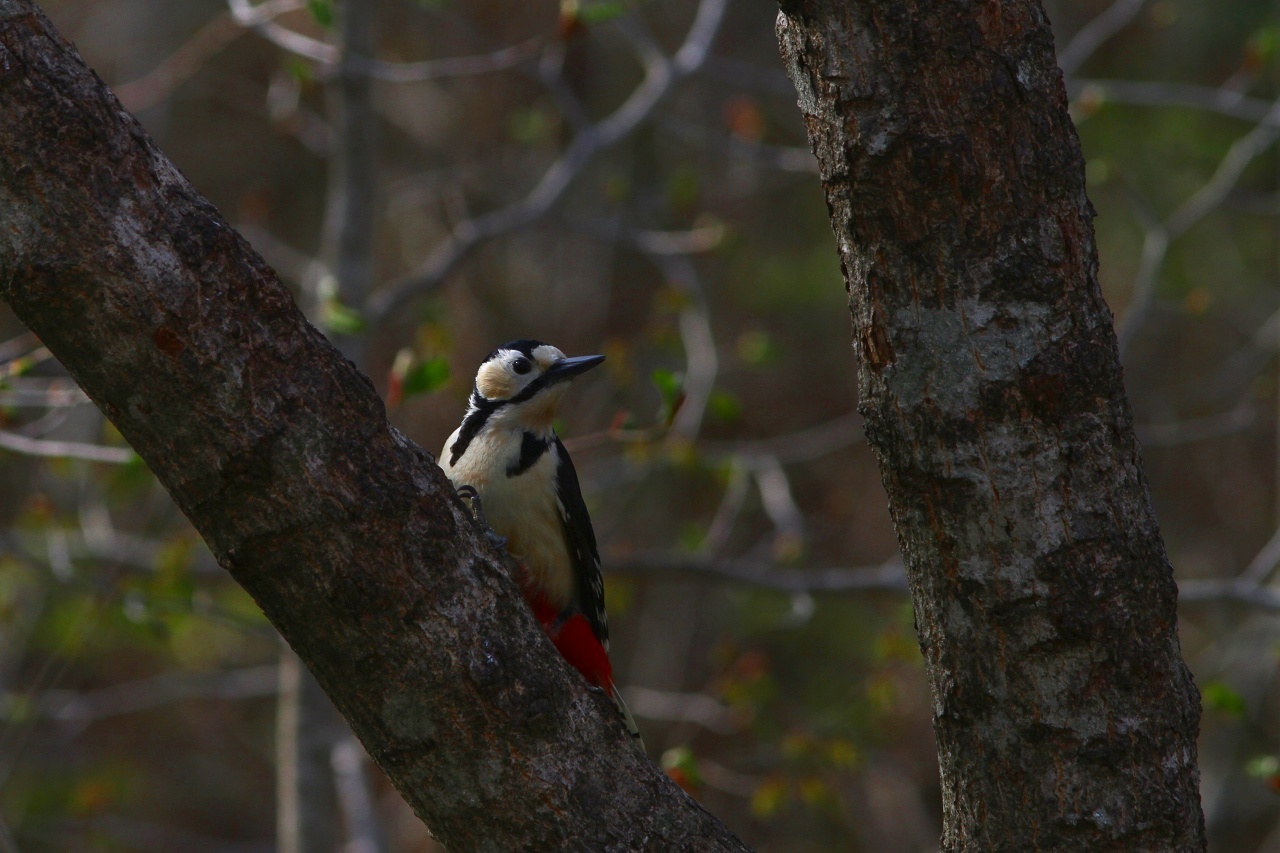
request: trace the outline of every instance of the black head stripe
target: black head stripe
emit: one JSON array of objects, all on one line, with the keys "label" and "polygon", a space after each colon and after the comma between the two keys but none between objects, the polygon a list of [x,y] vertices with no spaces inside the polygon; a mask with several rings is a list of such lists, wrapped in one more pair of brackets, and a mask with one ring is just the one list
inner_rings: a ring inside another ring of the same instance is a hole
[{"label": "black head stripe", "polygon": [[478,390],[473,390],[470,402],[470,409],[464,419],[455,442],[450,448],[450,466],[455,465],[492,414],[503,405],[505,401],[491,401],[481,395]]},{"label": "black head stripe", "polygon": [[508,401],[514,404],[523,402],[531,399],[550,384],[545,375],[541,375],[532,381],[523,389]]}]

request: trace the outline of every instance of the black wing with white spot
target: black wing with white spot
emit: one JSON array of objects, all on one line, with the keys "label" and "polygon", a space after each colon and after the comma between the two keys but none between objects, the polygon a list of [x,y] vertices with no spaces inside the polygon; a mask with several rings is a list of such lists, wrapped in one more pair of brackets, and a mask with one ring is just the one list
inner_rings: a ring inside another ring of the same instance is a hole
[{"label": "black wing with white spot", "polygon": [[608,650],[608,629],[600,562],[595,536],[572,461],[560,440],[557,436],[554,441],[557,458],[557,489],[560,505],[562,524],[568,545],[574,574],[576,603],[591,625],[594,634],[604,647]]}]

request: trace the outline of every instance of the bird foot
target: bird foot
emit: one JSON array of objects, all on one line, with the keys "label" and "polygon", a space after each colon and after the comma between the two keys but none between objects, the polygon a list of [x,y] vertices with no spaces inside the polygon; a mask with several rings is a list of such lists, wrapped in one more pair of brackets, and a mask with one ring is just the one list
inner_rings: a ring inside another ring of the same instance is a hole
[{"label": "bird foot", "polygon": [[469,502],[471,514],[474,521],[480,528],[486,540],[496,549],[503,549],[507,543],[507,538],[499,535],[494,531],[485,518],[479,492],[471,485],[462,485],[456,489],[456,493],[461,498]]}]

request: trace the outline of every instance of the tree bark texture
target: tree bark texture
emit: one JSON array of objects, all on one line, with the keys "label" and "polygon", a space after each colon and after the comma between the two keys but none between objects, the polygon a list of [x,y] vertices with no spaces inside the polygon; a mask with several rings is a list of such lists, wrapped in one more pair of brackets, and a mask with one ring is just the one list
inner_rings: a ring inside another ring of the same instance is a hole
[{"label": "tree bark texture", "polygon": [[1101,295],[1083,164],[1045,14],[1035,0],[983,3],[960,0],[783,0],[776,30],[819,165],[851,304],[862,413],[879,463],[909,575],[919,637],[932,693],[942,781],[945,850],[1203,850],[1196,756],[1199,700],[1176,637],[1176,589],[1153,511],[1123,388],[1111,315]]},{"label": "tree bark texture", "polygon": [[453,850],[741,850],[742,844],[634,749],[605,696],[590,693],[547,643],[508,574],[508,561],[488,549],[431,457],[389,426],[376,390],[301,315],[277,277],[160,153],[140,126],[28,0],[0,0],[0,294],[59,359],[153,470],[226,569],[246,588],[312,671],[378,763],[436,835]]}]

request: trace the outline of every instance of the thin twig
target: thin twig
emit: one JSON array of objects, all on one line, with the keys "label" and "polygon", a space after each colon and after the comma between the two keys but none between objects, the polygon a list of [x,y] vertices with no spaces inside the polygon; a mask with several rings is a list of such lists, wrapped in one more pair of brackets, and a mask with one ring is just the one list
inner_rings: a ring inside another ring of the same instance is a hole
[{"label": "thin twig", "polygon": [[1076,34],[1067,46],[1058,54],[1058,63],[1065,77],[1070,77],[1103,44],[1134,20],[1143,7],[1145,0],[1117,0],[1109,8],[1093,19]]},{"label": "thin twig", "polygon": [[1280,100],[1277,100],[1261,123],[1248,133],[1236,140],[1225,155],[1211,179],[1166,220],[1166,228],[1170,237],[1175,238],[1183,234],[1221,204],[1238,181],[1247,167],[1259,156],[1271,147],[1280,136]]},{"label": "thin twig", "polygon": [[1264,120],[1232,144],[1209,180],[1192,196],[1161,223],[1149,223],[1145,225],[1146,232],[1139,272],[1136,276],[1130,305],[1119,325],[1118,334],[1119,351],[1123,358],[1149,314],[1154,303],[1158,278],[1172,240],[1182,235],[1223,203],[1248,166],[1280,138],[1280,98],[1273,103]]},{"label": "thin twig", "polygon": [[862,421],[858,412],[851,412],[826,422],[774,437],[749,441],[705,441],[700,443],[700,447],[717,458],[728,456],[772,456],[782,463],[787,464],[813,460],[864,441],[866,437],[860,428]]},{"label": "thin twig", "polygon": [[622,689],[628,706],[636,716],[658,721],[692,723],[719,734],[731,734],[742,729],[742,722],[728,706],[705,694],[665,691],[634,685]]},{"label": "thin twig", "polygon": [[610,559],[605,564],[609,571],[624,574],[662,573],[712,577],[743,584],[792,593],[844,593],[881,591],[906,594],[908,587],[902,565],[896,558],[879,566],[858,568],[789,569],[762,562],[702,557],[678,554],[642,554]]},{"label": "thin twig", "polygon": [[1179,583],[1179,600],[1183,603],[1235,603],[1245,605],[1271,613],[1280,613],[1280,593],[1270,587],[1239,581],[1185,580]]},{"label": "thin twig", "polygon": [[137,459],[137,455],[131,448],[102,446],[75,442],[35,439],[6,431],[0,431],[0,448],[26,455],[51,458],[72,458],[116,464],[128,464]]},{"label": "thin twig", "polygon": [[331,751],[331,760],[338,800],[342,810],[347,839],[342,853],[378,853],[385,848],[372,794],[365,772],[366,753],[354,735],[349,733],[340,738]]},{"label": "thin twig", "polygon": [[[228,12],[215,17],[202,27],[171,55],[142,77],[114,85],[113,90],[124,106],[131,112],[139,112],[160,103],[167,98],[180,86],[192,77],[215,55],[233,42],[247,30]],[[302,3],[291,0],[285,3],[263,4],[281,11],[300,7]]]},{"label": "thin twig", "polygon": [[702,283],[695,266],[687,255],[649,254],[649,258],[662,272],[668,284],[684,297],[684,305],[679,314],[677,322],[686,360],[683,387],[684,398],[671,424],[669,436],[685,441],[693,441],[700,430],[714,387],[719,368],[719,360]]},{"label": "thin twig", "polygon": [[763,507],[776,531],[775,541],[785,549],[798,549],[803,542],[805,531],[804,516],[794,498],[787,474],[777,458],[768,454],[747,459],[747,463],[755,478]]},{"label": "thin twig", "polygon": [[375,324],[384,321],[398,311],[410,300],[440,285],[462,260],[480,244],[539,220],[552,209],[595,157],[628,136],[671,92],[676,84],[697,71],[705,61],[724,15],[727,0],[702,0],[694,21],[682,46],[671,59],[649,64],[643,81],[617,110],[598,123],[581,129],[566,149],[525,197],[507,206],[459,223],[448,238],[433,251],[414,273],[371,298],[366,305],[365,315]]},{"label": "thin twig", "polygon": [[546,41],[546,37],[538,36],[517,44],[501,48],[485,54],[444,58],[414,62],[394,63],[376,60],[369,57],[352,57],[351,68],[364,75],[381,81],[399,83],[417,82],[464,76],[475,76],[510,69],[531,61],[539,55]]},{"label": "thin twig", "polygon": [[1114,103],[1149,107],[1197,109],[1254,123],[1274,124],[1276,119],[1267,117],[1272,113],[1273,103],[1265,99],[1247,96],[1230,89],[1193,84],[1157,81],[1139,81],[1088,79],[1074,79],[1067,82],[1068,93],[1073,100],[1100,103]]},{"label": "thin twig", "polygon": [[[271,664],[215,673],[171,672],[118,684],[86,692],[50,690],[36,697],[32,709],[44,718],[82,726],[108,718],[140,712],[182,700],[197,698],[205,700],[240,700],[275,695],[278,683],[277,666]],[[5,705],[27,704],[20,695],[8,694],[3,700]]]},{"label": "thin twig", "polygon": [[1172,447],[1232,435],[1247,429],[1257,421],[1257,412],[1251,401],[1245,401],[1229,412],[1169,423],[1149,424],[1139,424],[1134,427],[1141,444],[1147,447]]},{"label": "thin twig", "polygon": [[43,389],[33,388],[14,388],[0,393],[0,406],[15,408],[61,408],[72,407],[89,403],[88,397],[77,387],[57,387],[51,386]]}]

